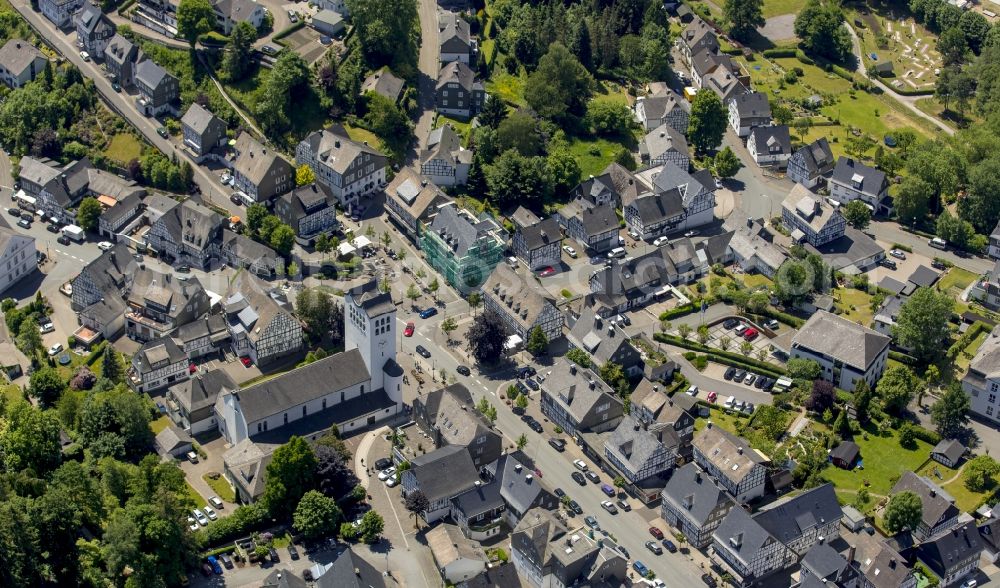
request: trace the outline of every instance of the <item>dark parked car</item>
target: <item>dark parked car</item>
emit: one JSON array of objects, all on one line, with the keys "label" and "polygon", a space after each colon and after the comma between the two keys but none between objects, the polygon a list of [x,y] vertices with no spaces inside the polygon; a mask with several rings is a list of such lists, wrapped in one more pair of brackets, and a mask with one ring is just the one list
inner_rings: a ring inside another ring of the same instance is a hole
[{"label": "dark parked car", "polygon": [[460,365],[456,367],[456,372],[464,376],[470,376],[471,372],[469,368],[463,365]]},{"label": "dark parked car", "polygon": [[525,381],[529,387],[530,388],[535,391],[538,391],[540,387],[538,383],[533,379],[529,378],[528,377]]},{"label": "dark parked car", "polygon": [[757,379],[753,384],[756,389],[762,389],[767,380],[767,378],[763,376],[761,376],[757,378]]},{"label": "dark parked car", "polygon": [[571,473],[571,478],[581,486],[586,486],[587,484],[586,480],[582,473],[576,471]]},{"label": "dark parked car", "polygon": [[630,554],[628,550],[623,546],[619,544],[616,549],[624,556],[626,560],[630,559]]},{"label": "dark parked car", "polygon": [[430,358],[431,356],[430,352],[425,348],[421,345],[417,345],[415,351],[420,355],[425,358]]},{"label": "dark parked car", "polygon": [[765,378],[765,382],[762,387],[762,390],[770,392],[773,388],[776,381],[770,378]]},{"label": "dark parked car", "polygon": [[560,488],[555,488],[553,492],[557,497],[561,499],[562,497],[566,495],[565,491],[564,491]]},{"label": "dark parked car", "polygon": [[51,224],[50,224],[46,226],[46,230],[49,232],[54,233],[59,233],[60,229],[57,225]]},{"label": "dark parked car", "polygon": [[582,507],[574,500],[570,500],[569,505],[570,510],[577,515],[581,515],[583,512]]},{"label": "dark parked car", "polygon": [[677,549],[676,545],[671,541],[667,539],[662,539],[662,545],[671,553],[676,553]]},{"label": "dark parked car", "polygon": [[299,559],[299,555],[298,551],[294,545],[290,544],[288,548],[289,554],[292,560],[297,560]]},{"label": "dark parked car", "polygon": [[519,368],[517,376],[519,378],[524,378],[533,376],[537,373],[534,367],[528,366],[524,366]]},{"label": "dark parked car", "polygon": [[542,425],[537,420],[533,420],[528,423],[529,428],[530,428],[537,433],[542,433],[544,429]]},{"label": "dark parked car", "polygon": [[374,463],[376,470],[381,471],[387,469],[392,466],[392,461],[388,458],[380,458]]},{"label": "dark parked car", "polygon": [[520,394],[529,395],[530,391],[526,385],[521,381],[517,381],[516,384],[515,384]]},{"label": "dark parked car", "polygon": [[419,315],[421,319],[427,319],[437,314],[438,312],[436,307],[430,307],[420,311]]},{"label": "dark parked car", "polygon": [[878,263],[883,267],[885,267],[893,270],[897,270],[897,265],[895,261],[887,259],[883,259]]},{"label": "dark parked car", "polygon": [[948,268],[947,267],[946,264],[939,260],[936,259],[931,262],[931,266],[936,269],[944,270]]},{"label": "dark parked car", "polygon": [[66,235],[61,235],[55,240],[59,243],[66,246],[69,246],[71,241],[70,240]]},{"label": "dark parked car", "polygon": [[646,548],[656,555],[662,555],[663,550],[657,542],[653,541],[647,541],[645,544]]},{"label": "dark parked car", "polygon": [[9,208],[7,213],[11,215],[11,216],[19,218],[21,214],[22,211],[18,208]]},{"label": "dark parked car", "polygon": [[627,512],[631,511],[633,509],[630,505],[626,500],[622,499],[617,499],[616,503],[621,510]]},{"label": "dark parked car", "polygon": [[725,371],[724,378],[725,380],[730,381],[732,380],[736,372],[736,368],[732,367],[730,367]]},{"label": "dark parked car", "polygon": [[566,442],[564,439],[558,438],[550,438],[548,441],[549,445],[553,447],[556,451],[562,452],[565,450]]},{"label": "dark parked car", "polygon": [[717,588],[717,582],[713,577],[708,574],[702,574],[701,579],[705,584],[711,588]]},{"label": "dark parked car", "polygon": [[736,381],[742,381],[745,377],[747,373],[746,371],[739,369],[737,369],[733,376],[733,380]]},{"label": "dark parked car", "polygon": [[278,553],[275,548],[271,547],[270,549],[269,547],[269,556],[271,560],[271,561],[276,563],[280,561]]},{"label": "dark parked car", "polygon": [[17,225],[23,228],[28,229],[31,227],[31,221],[23,218],[17,222]]},{"label": "dark parked car", "polygon": [[730,318],[723,322],[723,327],[728,330],[735,328],[740,322],[734,318]]},{"label": "dark parked car", "polygon": [[222,554],[220,557],[221,560],[226,569],[233,569],[234,565],[232,558],[227,554]]},{"label": "dark parked car", "polygon": [[600,476],[592,470],[588,470],[585,474],[586,478],[592,482],[596,484],[600,484],[601,480]]}]

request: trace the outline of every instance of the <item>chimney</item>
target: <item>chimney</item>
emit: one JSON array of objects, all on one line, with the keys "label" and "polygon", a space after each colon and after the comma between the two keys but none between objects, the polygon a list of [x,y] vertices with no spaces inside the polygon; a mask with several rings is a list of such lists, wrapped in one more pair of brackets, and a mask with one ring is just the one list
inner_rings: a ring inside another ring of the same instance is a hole
[{"label": "chimney", "polygon": [[480,480],[476,480],[474,483],[477,488],[480,487],[481,487],[482,483]]},{"label": "chimney", "polygon": [[932,487],[929,491],[930,498],[931,497],[936,497],[936,490],[933,488]]},{"label": "chimney", "polygon": [[593,380],[592,379],[589,383],[589,387],[592,391],[593,390],[596,388],[596,382]]},{"label": "chimney", "polygon": [[570,367],[570,373],[574,375],[577,373],[577,368],[575,364],[571,364]]},{"label": "chimney", "polygon": [[891,569],[895,569],[896,565],[896,561],[895,558],[890,558],[889,562],[889,566]]},{"label": "chimney", "polygon": [[853,563],[856,549],[854,545],[850,546],[850,547],[846,558],[849,564]]},{"label": "chimney", "polygon": [[341,145],[339,140],[336,140],[335,143],[335,148],[339,149],[341,146]]},{"label": "chimney", "polygon": [[[354,570],[355,575],[360,578],[361,576],[360,569],[356,567]],[[280,573],[279,576],[280,578]]]},{"label": "chimney", "polygon": [[515,471],[519,473],[522,469],[522,465],[518,463],[514,467]]},{"label": "chimney", "polygon": [[695,478],[695,482],[700,484],[702,481],[702,475],[700,470],[696,471]]},{"label": "chimney", "polygon": [[530,473],[525,476],[525,480],[526,484],[531,484],[533,477]]},{"label": "chimney", "polygon": [[738,454],[742,455],[744,451],[743,447],[738,447],[737,451],[738,453]]},{"label": "chimney", "polygon": [[712,421],[711,420],[707,420],[709,421],[706,421],[706,427],[707,429],[711,429],[713,425]]}]

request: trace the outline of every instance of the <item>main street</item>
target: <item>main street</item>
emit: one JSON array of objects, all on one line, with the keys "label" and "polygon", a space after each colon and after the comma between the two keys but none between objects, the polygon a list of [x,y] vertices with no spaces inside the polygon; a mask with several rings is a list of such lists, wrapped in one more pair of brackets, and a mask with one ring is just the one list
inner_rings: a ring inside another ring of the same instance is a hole
[{"label": "main street", "polygon": [[[143,136],[147,141],[168,156],[176,155],[178,159],[187,158],[186,154],[174,142],[159,136],[156,131],[161,125],[156,119],[143,116],[135,106],[134,97],[123,91],[119,93],[114,90],[104,72],[94,61],[84,61],[80,56],[74,40],[75,33],[65,33],[57,28],[39,12],[34,11],[27,0],[12,0],[11,4],[28,22],[31,26],[48,44],[81,70],[84,75],[92,80],[106,104],[129,121]],[[209,170],[191,162],[194,172],[194,180],[201,191],[201,199],[236,215],[243,215],[228,199],[228,192],[218,177]]]},{"label": "main street", "polygon": [[[574,448],[568,447],[566,453],[560,454],[544,441],[555,434],[551,423],[543,422],[546,431],[540,435],[531,430],[498,396],[508,386],[509,371],[494,375],[484,375],[473,368],[472,375],[465,377],[457,374],[455,368],[459,365],[469,365],[444,345],[436,322],[412,318],[399,317],[398,329],[401,333],[407,320],[415,320],[416,330],[412,338],[402,338],[399,352],[416,358],[415,345],[423,345],[431,354],[431,358],[422,360],[425,372],[445,370],[468,388],[477,402],[484,397],[497,409],[496,429],[504,435],[506,445],[513,445],[522,433],[530,440],[524,452],[535,461],[545,483],[550,488],[560,487],[579,503],[585,514],[596,517],[604,529],[629,551],[632,561],[639,559],[671,586],[701,586],[700,575],[702,571],[684,555],[667,553],[657,556],[646,550],[644,543],[653,538],[648,534],[649,521],[658,518],[658,512],[640,508],[610,516],[599,504],[606,499],[597,485],[589,482],[586,487],[579,486],[570,478],[574,468],[569,457]],[[583,516],[576,516],[570,524],[583,527]],[[531,398],[531,403],[537,406],[540,396],[536,391]],[[608,475],[598,471],[606,483],[612,481]],[[544,368],[538,368],[540,373],[544,373]]]}]

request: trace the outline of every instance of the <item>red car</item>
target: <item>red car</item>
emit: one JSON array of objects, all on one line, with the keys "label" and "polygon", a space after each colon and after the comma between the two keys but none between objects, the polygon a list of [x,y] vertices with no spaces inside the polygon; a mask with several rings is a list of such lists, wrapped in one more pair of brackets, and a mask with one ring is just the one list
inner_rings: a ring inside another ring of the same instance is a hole
[{"label": "red car", "polygon": [[239,358],[241,359],[240,360],[243,365],[248,368],[252,365],[252,359],[247,356],[243,356]]},{"label": "red car", "polygon": [[546,266],[541,268],[537,272],[538,277],[545,277],[553,275],[556,272],[552,266]]},{"label": "red car", "polygon": [[413,335],[415,328],[414,322],[408,322],[404,330],[404,336],[409,337]]},{"label": "red car", "polygon": [[664,535],[662,531],[656,527],[650,527],[649,530],[652,536],[659,540],[663,539]]},{"label": "red car", "polygon": [[195,364],[191,363],[189,365],[189,374],[193,374],[197,371],[197,367]]},{"label": "red car", "polygon": [[759,335],[758,331],[754,328],[749,328],[744,332],[743,336],[746,341],[753,341]]},{"label": "red car", "polygon": [[717,398],[717,393],[713,391],[712,391],[708,393],[707,398],[709,402],[715,402]]}]

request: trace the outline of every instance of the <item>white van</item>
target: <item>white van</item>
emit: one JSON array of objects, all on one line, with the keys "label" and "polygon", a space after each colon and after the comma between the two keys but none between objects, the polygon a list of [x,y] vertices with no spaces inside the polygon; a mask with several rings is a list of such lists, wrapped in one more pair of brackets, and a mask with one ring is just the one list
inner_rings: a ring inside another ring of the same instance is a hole
[{"label": "white van", "polygon": [[724,405],[725,408],[732,408],[735,404],[735,397],[733,396],[729,396],[725,402]]},{"label": "white van", "polygon": [[620,258],[625,257],[627,253],[625,249],[621,247],[616,247],[609,252],[608,255],[609,258]]},{"label": "white van", "polygon": [[652,244],[656,247],[659,247],[669,242],[669,238],[666,236],[661,236],[654,240]]},{"label": "white van", "polygon": [[928,241],[928,245],[938,249],[945,250],[947,246],[947,242],[945,240],[938,237],[935,237]]}]

